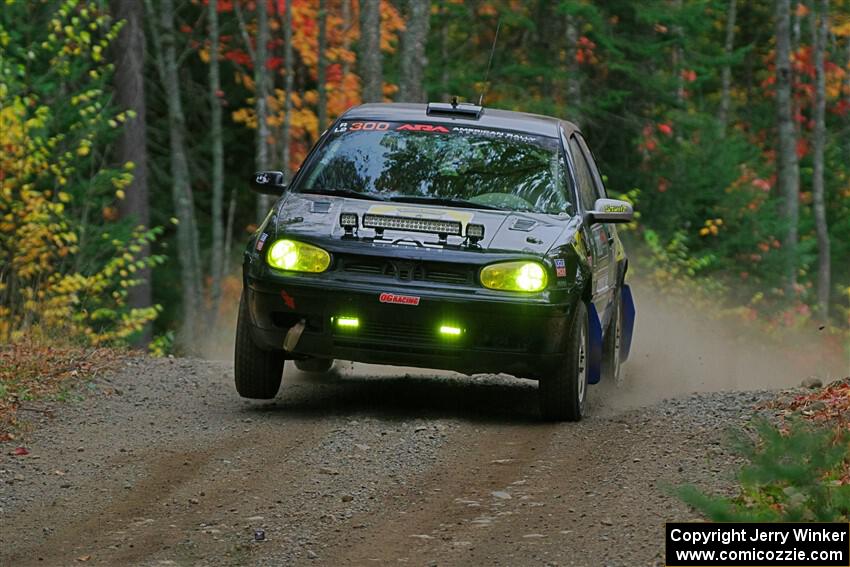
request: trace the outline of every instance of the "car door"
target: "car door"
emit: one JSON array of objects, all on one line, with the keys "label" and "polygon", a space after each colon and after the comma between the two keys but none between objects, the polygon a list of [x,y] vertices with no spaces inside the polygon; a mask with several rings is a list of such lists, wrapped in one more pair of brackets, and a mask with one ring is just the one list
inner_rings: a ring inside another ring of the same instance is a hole
[{"label": "car door", "polygon": [[[609,286],[609,297],[612,301],[616,294],[619,276],[619,256],[623,250],[619,240],[615,225],[608,223],[602,225],[609,250],[610,259],[609,264],[608,282]],[[586,142],[581,135],[576,135],[577,139],[581,147],[592,176],[596,198],[607,198],[607,194],[604,183],[593,156]]]},{"label": "car door", "polygon": [[[592,286],[593,302],[598,313],[602,316],[610,301],[610,293],[611,248],[608,244],[608,233],[604,225],[597,223],[589,226],[585,223],[582,228],[583,236],[591,254],[593,279]],[[580,204],[581,213],[593,210],[595,201],[597,197],[597,190],[591,169],[577,136],[574,134],[569,137],[569,146]]]}]

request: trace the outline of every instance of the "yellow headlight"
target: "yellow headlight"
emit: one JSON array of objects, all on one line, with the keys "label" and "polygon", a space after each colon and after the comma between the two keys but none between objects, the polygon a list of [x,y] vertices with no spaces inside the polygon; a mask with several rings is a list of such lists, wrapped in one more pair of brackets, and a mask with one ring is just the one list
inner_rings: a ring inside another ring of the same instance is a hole
[{"label": "yellow headlight", "polygon": [[267,252],[267,262],[271,267],[282,270],[315,273],[324,272],[330,266],[330,256],[327,251],[313,245],[286,239],[276,240]]},{"label": "yellow headlight", "polygon": [[534,292],[541,291],[546,287],[548,278],[545,268],[538,262],[518,261],[494,264],[483,268],[480,274],[480,279],[483,286],[491,289],[515,291]]}]

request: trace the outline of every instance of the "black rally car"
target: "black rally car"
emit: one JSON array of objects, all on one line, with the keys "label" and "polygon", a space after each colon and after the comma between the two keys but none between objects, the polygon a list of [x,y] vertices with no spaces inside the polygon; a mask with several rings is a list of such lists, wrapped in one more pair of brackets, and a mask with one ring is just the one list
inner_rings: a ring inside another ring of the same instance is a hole
[{"label": "black rally car", "polygon": [[609,199],[589,149],[575,125],[555,118],[456,104],[367,104],[349,110],[320,138],[287,188],[279,171],[258,172],[253,182],[255,190],[280,197],[252,238],[244,255],[244,289],[240,306],[235,353],[235,383],[240,396],[265,400],[277,396],[285,360],[292,359],[300,370],[329,371],[334,359],[453,370],[468,374],[503,372],[539,381],[540,407],[544,418],[578,420],[584,412],[588,384],[619,380],[620,363],[628,357],[635,313],[630,290],[623,282],[629,263],[613,223],[630,222],[633,208],[627,202]]}]

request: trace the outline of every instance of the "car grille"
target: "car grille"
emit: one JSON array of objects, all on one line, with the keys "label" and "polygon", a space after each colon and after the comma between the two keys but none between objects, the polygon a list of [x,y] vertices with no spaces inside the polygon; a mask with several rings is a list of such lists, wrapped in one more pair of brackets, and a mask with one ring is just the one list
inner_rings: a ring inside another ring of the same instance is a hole
[{"label": "car grille", "polygon": [[475,280],[475,269],[470,266],[449,263],[408,261],[364,256],[342,256],[336,270],[349,273],[368,275],[403,281],[423,281],[446,284],[463,285],[472,285]]}]

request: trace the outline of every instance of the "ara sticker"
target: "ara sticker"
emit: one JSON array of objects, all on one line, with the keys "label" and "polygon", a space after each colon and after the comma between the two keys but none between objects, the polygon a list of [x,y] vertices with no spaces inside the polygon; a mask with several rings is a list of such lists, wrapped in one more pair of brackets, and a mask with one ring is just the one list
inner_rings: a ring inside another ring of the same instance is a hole
[{"label": "ara sticker", "polygon": [[556,276],[560,278],[565,278],[567,274],[566,270],[565,261],[564,259],[555,259],[554,263],[556,268]]},{"label": "ara sticker", "polygon": [[266,241],[268,237],[268,233],[262,233],[258,239],[257,241],[256,248],[257,251],[262,251],[263,248]]},{"label": "ara sticker", "polygon": [[426,124],[404,124],[397,127],[395,131],[409,131],[420,132],[443,133],[449,133],[449,131],[446,127],[442,126]]},{"label": "ara sticker", "polygon": [[399,304],[404,305],[418,306],[420,302],[420,297],[416,296],[397,295],[391,293],[385,292],[380,294],[379,299],[381,303]]}]

